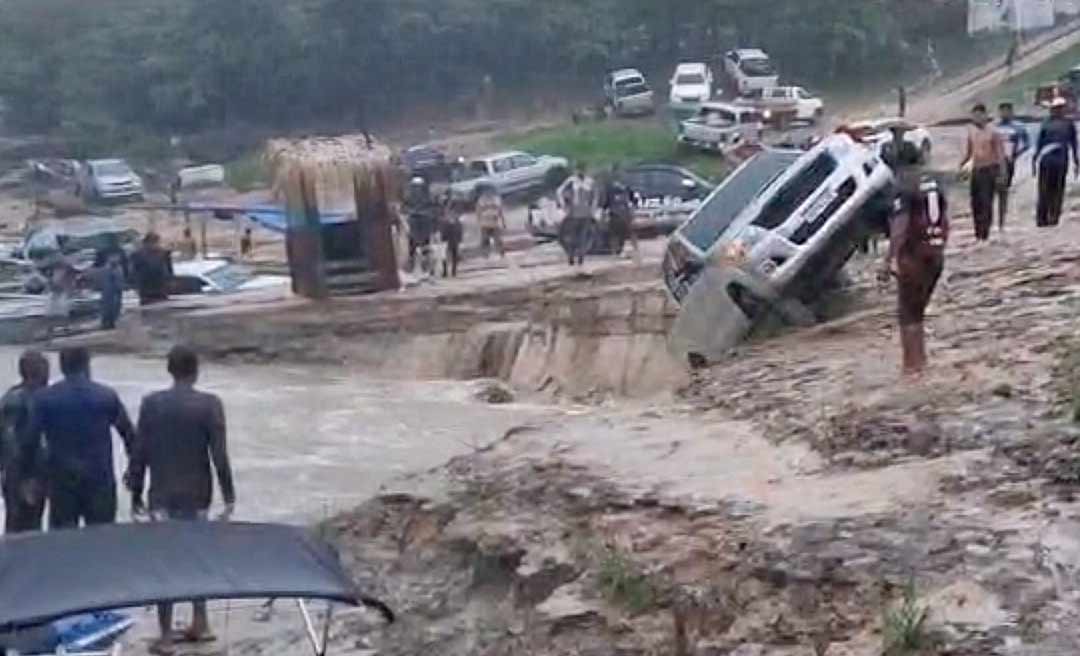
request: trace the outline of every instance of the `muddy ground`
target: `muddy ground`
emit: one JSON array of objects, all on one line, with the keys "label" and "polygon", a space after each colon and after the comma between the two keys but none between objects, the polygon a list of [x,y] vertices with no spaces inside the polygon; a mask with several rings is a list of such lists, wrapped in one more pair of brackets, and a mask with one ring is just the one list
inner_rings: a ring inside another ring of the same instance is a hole
[{"label": "muddy ground", "polygon": [[[753,341],[713,368],[663,382],[625,364],[645,333],[646,361],[657,351],[666,310],[652,303],[659,247],[648,246],[643,264],[599,259],[584,276],[570,276],[546,250],[515,257],[516,267],[484,263],[456,282],[436,283],[380,299],[381,312],[362,301],[320,307],[321,329],[291,302],[236,310],[204,309],[183,320],[189,332],[215,325],[221,363],[206,370],[206,384],[230,403],[238,486],[255,496],[240,517],[312,522],[335,543],[360,587],[393,605],[400,621],[387,628],[363,611],[339,611],[331,629],[331,652],[360,655],[659,654],[813,655],[940,654],[1076,654],[1080,643],[1077,608],[1080,561],[1080,462],[1074,418],[1080,366],[1076,313],[1080,303],[1080,197],[1072,197],[1066,224],[1052,231],[1033,228],[1031,179],[1021,174],[1014,219],[987,245],[973,244],[962,190],[953,192],[955,237],[928,323],[933,366],[920,381],[899,378],[893,291],[874,282],[878,258],[854,259],[840,320]],[[524,353],[524,376],[505,375],[517,388],[381,380],[392,368],[360,366],[376,351],[420,377],[438,378],[442,369],[420,366],[458,347],[485,372],[486,349],[470,351],[472,323],[524,331],[551,349],[544,357]],[[269,619],[253,604],[219,604],[213,616],[223,649],[246,655],[306,652],[303,630],[280,609]],[[101,360],[100,377],[115,379],[129,403],[161,383],[160,362],[139,358],[162,345],[96,342],[117,353]],[[262,313],[290,330],[294,350],[271,357],[283,341],[261,340],[263,351],[246,350],[253,330],[239,318]],[[128,647],[141,654],[153,629],[152,613],[144,608]],[[936,163],[948,167],[955,158],[956,134],[941,133]],[[299,410],[279,420],[264,411],[291,403]],[[627,399],[628,379],[648,393]],[[564,394],[574,377],[594,382]],[[254,352],[261,364],[236,365]],[[291,498],[281,480],[300,491]]]}]

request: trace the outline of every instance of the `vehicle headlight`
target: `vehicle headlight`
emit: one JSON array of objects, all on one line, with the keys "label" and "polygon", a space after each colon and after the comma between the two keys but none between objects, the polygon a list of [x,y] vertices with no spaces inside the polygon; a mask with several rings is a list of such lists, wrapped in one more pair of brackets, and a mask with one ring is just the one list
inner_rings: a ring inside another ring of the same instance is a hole
[{"label": "vehicle headlight", "polygon": [[762,112],[762,117],[766,120],[770,119],[772,115],[772,111],[767,109]]}]

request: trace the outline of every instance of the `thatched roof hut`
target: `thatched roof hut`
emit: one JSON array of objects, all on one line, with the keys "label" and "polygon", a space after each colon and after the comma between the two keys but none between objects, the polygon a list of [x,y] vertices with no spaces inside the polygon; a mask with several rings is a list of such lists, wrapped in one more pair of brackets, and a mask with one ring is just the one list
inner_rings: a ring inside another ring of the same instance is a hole
[{"label": "thatched roof hut", "polygon": [[352,212],[356,206],[355,188],[360,188],[360,193],[380,196],[369,200],[392,201],[396,199],[400,172],[392,150],[384,144],[364,135],[345,135],[336,137],[320,137],[300,139],[273,139],[268,142],[265,155],[272,175],[274,198],[290,203],[290,189],[296,188],[301,172],[308,184],[313,185],[319,210],[327,212]]},{"label": "thatched roof hut", "polygon": [[[352,293],[396,288],[399,284],[391,228],[394,219],[392,205],[397,199],[400,187],[400,170],[391,149],[365,135],[345,135],[340,137],[271,140],[267,145],[266,156],[272,175],[274,197],[286,204],[289,229],[286,242],[294,291],[306,296],[320,298],[336,293]],[[320,218],[329,213],[343,213],[355,217],[356,221],[327,225]]]}]

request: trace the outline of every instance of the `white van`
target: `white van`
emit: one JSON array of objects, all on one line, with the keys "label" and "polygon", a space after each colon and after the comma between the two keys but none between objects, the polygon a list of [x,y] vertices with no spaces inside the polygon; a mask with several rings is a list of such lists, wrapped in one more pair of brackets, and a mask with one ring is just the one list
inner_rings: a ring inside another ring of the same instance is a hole
[{"label": "white van", "polygon": [[693,63],[679,63],[670,81],[669,103],[673,108],[694,107],[712,99],[713,93],[713,78],[711,70],[705,63],[697,62]]}]

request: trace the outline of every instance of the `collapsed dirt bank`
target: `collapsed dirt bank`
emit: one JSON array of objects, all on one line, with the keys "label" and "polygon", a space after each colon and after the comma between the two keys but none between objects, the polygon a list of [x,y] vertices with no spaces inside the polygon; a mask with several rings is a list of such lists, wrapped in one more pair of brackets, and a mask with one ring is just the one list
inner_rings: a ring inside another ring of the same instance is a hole
[{"label": "collapsed dirt bank", "polygon": [[1080,299],[1079,217],[1074,206],[1065,225],[1050,231],[1030,227],[1030,189],[1025,183],[1017,201],[1022,213],[1006,233],[985,246],[972,243],[967,213],[958,208],[946,277],[929,313],[933,369],[920,381],[899,380],[892,293],[871,282],[876,260],[858,259],[850,268],[861,302],[850,316],[829,324],[750,344],[682,389],[682,402],[581,408],[579,415],[516,430],[498,444],[388,488],[384,494],[327,525],[358,577],[403,609],[403,622],[392,629],[357,628],[366,646],[382,654],[852,654],[950,654],[1075,654],[1080,646],[1075,600],[1080,597],[1080,463],[1075,413],[1078,345],[1075,321]]}]

